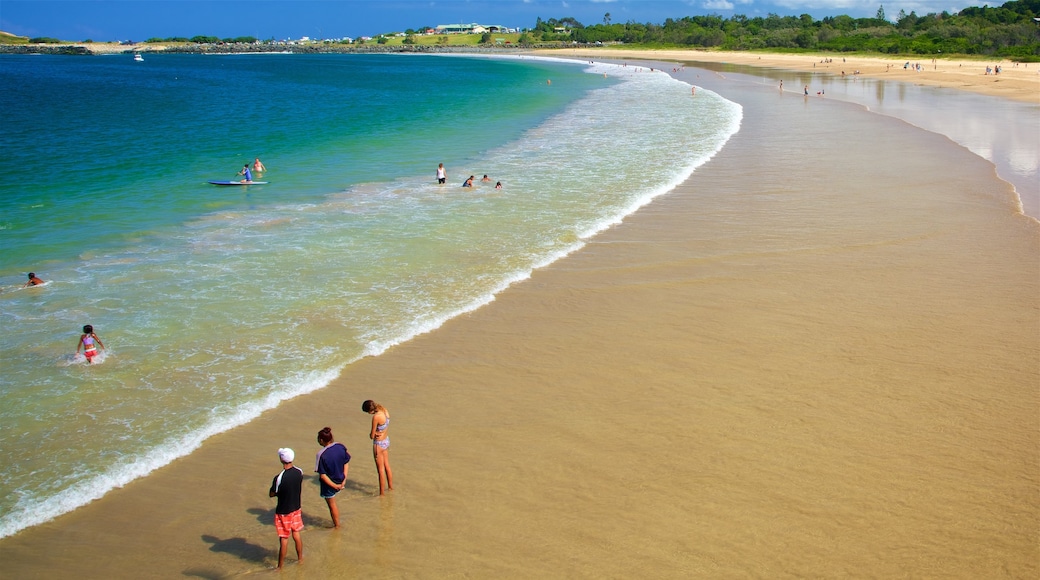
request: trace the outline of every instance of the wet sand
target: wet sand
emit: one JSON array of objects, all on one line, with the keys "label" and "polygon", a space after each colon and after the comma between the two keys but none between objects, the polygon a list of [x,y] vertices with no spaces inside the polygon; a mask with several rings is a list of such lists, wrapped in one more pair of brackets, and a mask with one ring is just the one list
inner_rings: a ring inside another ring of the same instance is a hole
[{"label": "wet sand", "polygon": [[[916,58],[897,57],[889,58],[829,53],[805,54],[772,54],[766,53],[705,50],[636,50],[601,48],[597,49],[581,48],[540,51],[537,53],[596,59],[629,59],[730,64],[834,75],[857,76],[960,90],[1040,105],[1040,63],[1020,63],[999,59],[934,58],[927,56]],[[986,74],[987,66],[995,72],[997,66],[1001,67],[1001,74]]]},{"label": "wet sand", "polygon": [[[502,293],[495,302],[377,357],[352,365],[327,389],[288,402],[247,425],[210,439],[196,452],[71,514],[0,541],[4,575],[14,578],[81,577],[220,577],[267,572],[278,554],[266,489],[279,468],[275,449],[291,445],[307,472],[317,430],[329,424],[354,455],[348,487],[338,500],[346,528],[334,532],[315,484],[304,485],[306,562],[298,566],[291,550],[283,577],[843,577],[1034,578],[1040,568],[1040,226],[1018,211],[1009,185],[997,179],[991,164],[939,135],[834,100],[805,98],[705,74],[696,83],[744,105],[742,131],[686,183],[589,242],[588,246]],[[362,401],[372,397],[392,411],[391,455],[397,489],[378,499]]]}]

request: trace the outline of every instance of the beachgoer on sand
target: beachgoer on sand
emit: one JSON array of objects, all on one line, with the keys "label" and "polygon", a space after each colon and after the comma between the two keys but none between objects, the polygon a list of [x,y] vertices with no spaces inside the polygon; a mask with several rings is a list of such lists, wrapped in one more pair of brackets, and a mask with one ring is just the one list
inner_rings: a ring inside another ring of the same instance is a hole
[{"label": "beachgoer on sand", "polygon": [[320,490],[321,497],[326,500],[334,528],[338,529],[340,525],[339,513],[335,498],[339,491],[344,489],[351,457],[346,447],[341,443],[335,442],[330,426],[325,428],[318,432],[317,441],[323,448],[316,456],[315,472],[319,474]]},{"label": "beachgoer on sand", "polygon": [[283,566],[288,547],[288,540],[291,535],[294,541],[298,562],[303,562],[303,547],[300,532],[304,527],[302,516],[302,493],[303,471],[293,465],[294,451],[290,448],[280,448],[278,453],[283,469],[273,480],[269,492],[269,497],[277,497],[274,521],[280,544],[277,566],[280,570]]},{"label": "beachgoer on sand", "polygon": [[389,413],[386,408],[371,400],[365,400],[362,405],[362,410],[372,415],[372,420],[369,437],[373,442],[373,455],[377,470],[379,485],[379,495],[384,495],[384,483],[387,490],[393,490],[393,481],[389,458],[389,449],[390,443],[387,430],[389,425]]}]

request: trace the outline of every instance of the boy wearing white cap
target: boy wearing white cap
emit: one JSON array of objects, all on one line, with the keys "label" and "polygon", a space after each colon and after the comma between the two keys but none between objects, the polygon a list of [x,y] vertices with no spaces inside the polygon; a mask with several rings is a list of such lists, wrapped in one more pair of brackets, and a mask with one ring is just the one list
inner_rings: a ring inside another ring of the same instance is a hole
[{"label": "boy wearing white cap", "polygon": [[290,534],[294,540],[298,561],[302,562],[303,558],[302,540],[300,534],[304,526],[302,520],[301,499],[303,471],[293,465],[294,451],[289,448],[282,448],[277,451],[284,470],[274,478],[269,493],[269,497],[278,497],[275,513],[275,525],[280,541],[278,564],[280,570],[283,566],[288,546],[288,539]]}]

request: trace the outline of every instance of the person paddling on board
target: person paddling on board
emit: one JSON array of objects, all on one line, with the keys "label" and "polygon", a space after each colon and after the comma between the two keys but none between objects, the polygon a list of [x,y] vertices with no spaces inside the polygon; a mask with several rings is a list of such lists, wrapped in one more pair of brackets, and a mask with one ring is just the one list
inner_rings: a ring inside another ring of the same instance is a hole
[{"label": "person paddling on board", "polygon": [[45,283],[45,281],[37,277],[35,273],[30,272],[28,275],[28,280],[23,286],[23,288],[33,286],[41,285]]},{"label": "person paddling on board", "polygon": [[252,177],[252,173],[250,169],[249,164],[245,164],[242,170],[237,175],[243,175],[244,179],[239,182],[243,183],[250,183],[253,181]]}]

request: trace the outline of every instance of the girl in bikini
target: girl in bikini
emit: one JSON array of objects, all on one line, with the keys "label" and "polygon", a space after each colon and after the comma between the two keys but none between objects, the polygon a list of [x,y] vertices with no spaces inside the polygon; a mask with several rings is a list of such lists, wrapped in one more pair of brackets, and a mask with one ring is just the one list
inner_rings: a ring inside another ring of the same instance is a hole
[{"label": "girl in bikini", "polygon": [[387,409],[371,400],[366,400],[362,405],[363,411],[372,415],[372,422],[370,432],[370,437],[373,441],[373,454],[377,470],[379,485],[379,495],[384,495],[384,482],[387,490],[392,490],[392,473],[389,458],[389,440],[387,431],[389,423],[389,414]]},{"label": "girl in bikini", "polygon": [[79,340],[76,353],[78,354],[81,347],[84,349],[84,355],[88,363],[91,364],[94,357],[98,354],[97,347],[105,348],[98,336],[94,333],[92,325],[87,324],[83,328],[83,333]]}]

